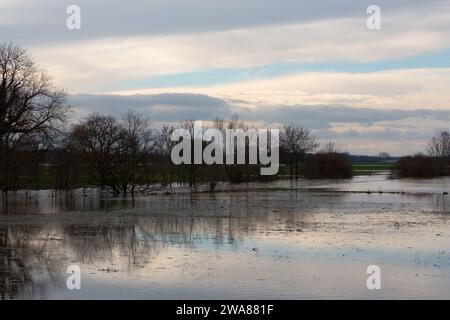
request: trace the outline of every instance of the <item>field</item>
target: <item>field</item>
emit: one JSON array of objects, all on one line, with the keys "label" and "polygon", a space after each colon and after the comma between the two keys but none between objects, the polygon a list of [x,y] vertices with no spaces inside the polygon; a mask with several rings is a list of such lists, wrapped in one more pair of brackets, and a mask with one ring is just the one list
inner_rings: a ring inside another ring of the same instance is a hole
[{"label": "field", "polygon": [[[393,169],[396,163],[376,162],[372,162],[370,163],[352,163],[352,167],[353,175],[365,175],[383,172],[389,171]],[[289,165],[280,165],[279,176],[285,176],[285,177],[289,175]],[[303,170],[302,166],[299,166],[299,174],[301,175]]]},{"label": "field", "polygon": [[395,163],[375,162],[373,163],[353,163],[352,166],[353,174],[356,175],[363,175],[382,172],[385,171],[389,171],[393,169],[395,165]]}]

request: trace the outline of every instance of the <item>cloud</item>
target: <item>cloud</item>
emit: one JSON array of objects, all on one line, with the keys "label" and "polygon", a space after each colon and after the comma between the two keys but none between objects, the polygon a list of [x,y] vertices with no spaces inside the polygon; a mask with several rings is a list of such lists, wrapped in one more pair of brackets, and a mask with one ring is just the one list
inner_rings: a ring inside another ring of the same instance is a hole
[{"label": "cloud", "polygon": [[153,120],[170,122],[194,118],[195,119],[225,116],[229,114],[231,108],[227,101],[222,99],[199,94],[179,93],[161,93],[163,94],[122,96],[120,95],[91,95],[85,94],[73,95],[69,97],[69,104],[73,107],[77,114],[77,118],[92,112],[111,114],[117,116],[123,114],[129,110],[133,110],[151,116]]},{"label": "cloud", "polygon": [[[70,95],[69,100],[70,105],[76,110],[83,113],[94,112],[107,113],[115,115],[122,114],[130,109],[142,112],[159,121],[168,121],[189,119],[204,120],[212,120],[218,116],[230,119],[234,113],[249,121],[255,122],[278,123],[286,124],[294,121],[307,124],[307,126],[313,129],[327,128],[334,124],[344,123],[371,126],[375,124],[395,125],[395,121],[402,121],[415,118],[445,121],[450,121],[450,110],[435,110],[417,109],[413,110],[391,109],[357,108],[341,105],[261,105],[255,108],[248,108],[248,103],[243,100],[224,99],[203,94],[183,93],[162,93],[158,94],[147,94],[125,95],[102,94],[98,95],[88,94]],[[403,127],[404,128],[411,128],[411,124]]]},{"label": "cloud", "polygon": [[127,95],[70,95],[70,103],[75,110],[73,122],[91,112],[96,112],[112,114],[118,116],[131,109],[139,112],[147,116],[157,125],[163,122],[176,123],[181,120],[190,119],[208,121],[218,117],[230,119],[233,114],[237,114],[245,120],[258,126],[271,127],[278,127],[291,122],[296,122],[312,130],[313,134],[322,142],[329,140],[335,141],[341,149],[360,154],[375,154],[384,151],[399,155],[423,151],[427,141],[439,129],[447,128],[450,120],[450,110],[434,110],[418,109],[414,110],[363,108],[356,108],[340,105],[259,105],[256,110],[248,107],[248,103],[242,100],[225,99],[206,95],[185,93],[163,93],[165,94]]},{"label": "cloud", "polygon": [[[303,0],[228,0],[155,0],[151,1],[125,0],[96,1],[84,0],[76,1],[82,10],[82,30],[71,32],[65,28],[66,10],[70,0],[19,0],[10,3],[0,2],[0,40],[16,42],[29,49],[35,60],[53,76],[57,84],[67,88],[77,119],[92,111],[118,115],[131,108],[148,115],[155,121],[173,122],[190,118],[210,120],[217,116],[228,118],[235,112],[249,121],[263,125],[279,125],[295,120],[311,128],[320,139],[336,139],[349,151],[372,153],[382,149],[405,153],[422,147],[427,136],[448,124],[450,101],[448,90],[450,86],[450,69],[446,61],[437,68],[425,68],[414,58],[431,59],[450,48],[450,1],[401,0],[395,1],[381,0],[376,3],[382,8],[382,31],[369,31],[366,27],[366,8],[372,1],[331,0],[314,2]],[[205,77],[200,85],[145,89],[146,80],[169,75],[180,80],[184,72]],[[215,81],[208,82],[208,71],[228,69],[245,71],[250,69],[265,71],[250,77],[237,77],[227,84],[214,72]],[[312,64],[333,66],[340,63],[347,66],[345,72],[323,69],[319,72],[312,72],[305,67]],[[356,72],[358,64],[377,62],[383,72]],[[270,77],[272,65],[297,65],[297,70],[286,69]],[[407,58],[412,59],[408,69],[395,69]]]},{"label": "cloud", "polygon": [[[304,63],[326,61],[344,61],[369,62],[387,59],[398,59],[431,52],[448,47],[450,43],[450,5],[446,3],[437,3],[433,5],[406,7],[386,12],[383,18],[383,29],[377,32],[369,31],[365,25],[366,14],[364,9],[360,14],[341,17],[330,15],[325,19],[293,21],[287,19],[277,24],[257,24],[245,25],[239,22],[230,29],[219,30],[205,28],[200,30],[182,33],[172,33],[130,32],[125,36],[119,32],[96,38],[88,27],[78,31],[90,36],[79,40],[73,39],[71,33],[66,35],[67,41],[50,45],[44,42],[34,44],[30,50],[41,65],[45,66],[58,82],[75,93],[109,91],[106,89],[153,76],[203,70],[214,68],[245,68],[281,62]],[[129,24],[118,19],[115,23],[119,23],[126,29]],[[420,10],[424,15],[419,17],[416,10]],[[181,22],[176,25],[185,25]]]},{"label": "cloud", "polygon": [[217,117],[229,119],[236,114],[245,120],[258,126],[271,127],[278,127],[291,122],[296,122],[310,129],[320,141],[333,140],[338,142],[341,148],[354,153],[362,153],[375,154],[382,151],[386,151],[397,155],[422,151],[428,139],[439,129],[446,128],[450,120],[450,110],[430,110],[420,109],[414,110],[363,108],[356,108],[340,105],[262,105],[255,109],[249,109],[246,102],[241,100],[229,100],[206,95],[182,93],[167,93],[163,94],[131,95],[74,95],[70,97],[70,102],[75,110],[76,117],[75,121],[90,112],[108,113],[118,116],[130,109],[138,111],[149,117],[155,124],[164,122],[175,123],[181,120],[189,119],[209,121]]},{"label": "cloud", "polygon": [[[258,110],[260,105],[343,105],[360,108],[401,109],[409,110],[414,109],[448,109],[450,105],[450,99],[448,91],[450,84],[450,68],[430,68],[428,69],[416,69],[396,70],[360,73],[342,72],[308,72],[276,77],[265,79],[258,79],[233,83],[210,86],[188,87],[176,87],[169,89],[175,92],[201,93],[228,99],[232,98],[246,101],[248,107]],[[164,88],[160,89],[151,89],[120,91],[115,93],[121,94],[152,93],[159,93],[168,90]]]},{"label": "cloud", "polygon": [[352,129],[347,130],[341,133],[335,132],[330,132],[327,136],[319,134],[319,137],[323,138],[327,137],[333,139],[349,139],[372,140],[397,141],[414,140],[426,140],[430,139],[430,134],[423,132],[418,132],[414,130],[403,131],[397,129],[385,128],[381,130],[375,130],[359,131]]},{"label": "cloud", "polygon": [[[76,4],[81,7],[83,15],[83,32],[69,33],[65,30],[66,8],[75,2],[68,0],[16,0],[0,2],[0,38],[19,41],[25,45],[40,43],[52,44],[53,43],[115,37],[124,37],[148,35],[152,36],[174,34],[180,34],[242,29],[260,26],[307,22],[328,19],[354,17],[366,18],[366,8],[373,2],[365,0],[356,2],[352,0],[318,0],[313,2],[305,0],[224,0],[154,0],[150,1],[132,0],[113,0],[103,1],[77,0]],[[424,7],[420,0],[378,0],[377,4],[388,12],[411,8],[419,12],[417,6]],[[427,8],[439,3],[438,1],[427,1]]]}]

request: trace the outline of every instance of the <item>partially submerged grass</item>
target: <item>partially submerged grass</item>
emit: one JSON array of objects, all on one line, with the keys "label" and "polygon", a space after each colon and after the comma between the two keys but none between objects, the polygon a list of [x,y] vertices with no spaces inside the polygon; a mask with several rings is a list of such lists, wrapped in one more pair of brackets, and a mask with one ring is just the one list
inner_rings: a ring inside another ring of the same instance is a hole
[{"label": "partially submerged grass", "polygon": [[[22,184],[28,186],[28,189],[50,189],[55,188],[56,182],[55,175],[56,177],[55,168],[48,166],[42,166],[39,171],[36,177],[22,177]],[[392,163],[383,163],[353,163],[352,166],[353,175],[368,175],[392,170],[396,164]],[[85,171],[78,174],[73,182],[72,188],[86,188],[94,186],[95,184],[90,177],[89,172]],[[289,166],[282,164],[276,178],[281,179],[289,178]],[[155,174],[152,178],[152,182],[156,183],[164,181],[164,177],[155,172]],[[299,165],[299,173],[300,177],[303,176],[303,167]]]}]

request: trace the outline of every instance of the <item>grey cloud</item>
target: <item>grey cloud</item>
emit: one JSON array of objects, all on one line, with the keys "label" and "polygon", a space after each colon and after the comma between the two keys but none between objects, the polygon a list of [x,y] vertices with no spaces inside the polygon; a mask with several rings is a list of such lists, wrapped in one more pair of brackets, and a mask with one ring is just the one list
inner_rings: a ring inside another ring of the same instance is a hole
[{"label": "grey cloud", "polygon": [[230,118],[232,114],[236,113],[248,121],[261,121],[273,123],[287,123],[293,121],[304,123],[314,129],[322,129],[327,128],[334,123],[356,123],[368,126],[385,121],[396,121],[411,118],[424,118],[438,120],[450,120],[450,110],[428,110],[422,109],[414,110],[359,108],[355,108],[339,105],[306,105],[284,106],[259,106],[251,109],[239,106],[246,101],[223,99],[202,94],[182,93],[163,93],[159,94],[117,95],[108,94],[100,95],[86,94],[72,95],[69,99],[70,105],[77,109],[115,114],[119,114],[129,109],[135,109],[153,116],[162,121],[169,120],[164,117],[170,115],[171,119],[178,114],[178,121],[187,117],[202,120],[209,120],[216,116],[221,116],[225,118]]},{"label": "grey cloud", "polygon": [[[145,35],[155,35],[236,29],[254,26],[292,23],[333,18],[354,17],[366,18],[366,8],[373,2],[368,0],[357,1],[351,0],[325,0],[317,1],[295,0],[208,0],[154,0],[150,1],[124,0],[97,1],[81,0],[75,2],[82,8],[82,30],[71,32],[65,28],[66,8],[74,2],[67,0],[47,0],[33,1],[29,0],[22,3],[7,5],[0,5],[0,39],[7,41],[14,41],[24,45],[92,39],[106,37],[121,37]],[[424,4],[419,0],[399,0],[395,1],[379,0],[377,4],[387,11],[398,10]]]},{"label": "grey cloud", "polygon": [[128,110],[134,110],[145,114],[157,121],[175,121],[194,118],[195,119],[214,118],[219,116],[224,117],[228,116],[231,112],[231,106],[224,100],[200,94],[166,93],[161,94],[124,96],[122,95],[89,95],[87,94],[73,95],[69,97],[69,104],[77,110],[85,112],[96,112],[117,115],[122,114]]},{"label": "grey cloud", "polygon": [[273,122],[285,123],[291,121],[295,121],[303,123],[307,126],[314,129],[321,129],[328,128],[334,123],[357,123],[363,125],[370,126],[376,123],[387,121],[393,121],[404,120],[410,118],[425,118],[437,120],[450,120],[450,111],[444,110],[411,110],[360,108],[354,108],[340,105],[330,106],[325,105],[311,106],[278,106],[266,107],[259,113],[254,113],[246,115],[250,120],[260,120],[269,119]]},{"label": "grey cloud", "polygon": [[357,131],[353,129],[349,129],[351,130],[348,130],[342,133],[341,136],[347,138],[360,138],[361,134]]},{"label": "grey cloud", "polygon": [[414,140],[426,140],[431,137],[431,133],[427,131],[420,132],[413,130],[404,131],[396,129],[388,128],[384,128],[383,130],[377,131],[358,131],[353,129],[347,130],[341,133],[336,132],[331,130],[325,130],[323,131],[319,130],[315,132],[317,136],[322,139],[344,139],[367,140],[386,140],[391,141]]},{"label": "grey cloud", "polygon": [[[344,123],[369,126],[391,121],[400,121],[408,119],[429,119],[439,121],[450,121],[450,110],[412,110],[361,108],[355,108],[339,105],[307,105],[285,106],[258,106],[254,108],[241,107],[245,101],[223,99],[202,94],[180,93],[163,93],[161,94],[131,95],[95,95],[83,94],[70,96],[69,101],[71,106],[78,110],[86,112],[98,112],[119,115],[130,109],[136,110],[146,114],[157,121],[176,121],[185,119],[210,120],[218,116],[229,119],[233,114],[237,114],[247,121],[273,123],[288,123],[293,121],[298,122],[312,129],[329,129],[333,124]],[[348,131],[347,136],[356,136],[358,132]],[[411,124],[407,126],[399,124],[398,128],[411,128]]]},{"label": "grey cloud", "polygon": [[[117,116],[124,113],[128,110],[134,110],[142,113],[150,118],[156,125],[165,122],[172,123],[187,119],[202,120],[207,121],[219,117],[230,119],[234,113],[248,121],[277,125],[297,122],[313,131],[314,135],[321,140],[336,140],[342,143],[352,141],[352,145],[364,146],[364,140],[380,141],[380,149],[384,146],[383,142],[395,143],[400,146],[392,149],[398,154],[420,151],[412,149],[405,141],[423,141],[424,147],[426,142],[434,133],[431,128],[421,128],[421,120],[436,121],[436,128],[440,128],[445,122],[450,120],[450,110],[411,110],[355,108],[340,105],[334,106],[319,105],[315,106],[260,106],[256,108],[247,108],[244,101],[228,100],[201,94],[177,93],[164,93],[162,94],[134,95],[127,96],[115,95],[73,95],[69,97],[70,103],[75,111],[75,120],[79,118],[80,113],[97,112],[111,114]],[[358,125],[358,129],[349,129],[340,133],[333,130],[333,124]],[[373,123],[384,130],[360,129],[366,124],[369,128]],[[365,153],[375,152],[377,150],[364,150]]]}]

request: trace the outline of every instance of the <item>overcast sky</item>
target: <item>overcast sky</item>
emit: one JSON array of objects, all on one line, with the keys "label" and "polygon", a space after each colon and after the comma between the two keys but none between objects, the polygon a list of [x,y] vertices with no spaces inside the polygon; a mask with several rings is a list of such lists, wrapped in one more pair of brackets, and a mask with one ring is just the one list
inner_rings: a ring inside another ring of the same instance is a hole
[{"label": "overcast sky", "polygon": [[[424,150],[427,140],[437,131],[450,126],[450,1],[379,0],[375,1],[356,0],[314,1],[290,0],[70,0],[0,0],[0,42],[11,41],[28,49],[38,64],[54,77],[55,83],[66,88],[70,95],[73,122],[93,111],[120,114],[132,108],[146,114],[157,123],[186,119],[210,120],[217,116],[228,118],[235,113],[247,120],[262,126],[277,126],[294,121],[308,126],[321,141],[334,140],[341,150],[359,154],[376,154],[384,150],[396,156]],[[381,30],[370,30],[366,28],[367,6],[375,4],[381,8]],[[73,3],[81,8],[81,30],[66,29],[67,7]]]}]

